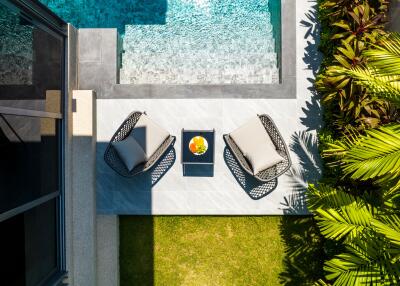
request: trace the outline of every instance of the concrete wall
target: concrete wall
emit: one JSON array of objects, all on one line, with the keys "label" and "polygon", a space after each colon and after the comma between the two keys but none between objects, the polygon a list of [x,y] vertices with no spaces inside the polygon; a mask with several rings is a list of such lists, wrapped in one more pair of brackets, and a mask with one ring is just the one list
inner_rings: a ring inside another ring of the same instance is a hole
[{"label": "concrete wall", "polygon": [[73,268],[70,270],[74,281],[73,285],[92,286],[97,285],[96,277],[97,263],[96,220],[96,194],[95,190],[96,178],[95,166],[96,156],[96,97],[94,91],[90,90],[75,90],[73,93],[73,100],[72,121],[73,125],[72,140],[72,211],[72,260]]},{"label": "concrete wall", "polygon": [[[110,56],[105,53],[95,53],[98,48],[114,51],[117,43],[117,33],[115,29],[76,30],[72,25],[68,25],[68,32],[67,95],[65,109],[65,223],[66,268],[68,275],[64,282],[69,285],[86,286],[119,286],[119,266],[118,262],[119,244],[119,229],[118,216],[97,216],[96,211],[95,169],[96,137],[96,91],[102,91],[96,85],[84,91],[91,82],[90,77],[85,77],[94,65],[99,65],[103,67],[103,71],[114,74],[112,84],[117,83],[117,57],[113,52]],[[108,66],[102,66],[103,58],[113,58],[114,65]],[[111,83],[101,82],[106,86]],[[83,45],[79,44],[81,36]],[[100,42],[93,41],[100,38]]]}]

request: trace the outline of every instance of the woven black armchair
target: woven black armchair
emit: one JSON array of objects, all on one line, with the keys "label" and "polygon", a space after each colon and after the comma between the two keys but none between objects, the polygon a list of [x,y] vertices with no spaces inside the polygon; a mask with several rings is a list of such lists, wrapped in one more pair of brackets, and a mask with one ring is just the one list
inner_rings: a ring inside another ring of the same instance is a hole
[{"label": "woven black armchair", "polygon": [[229,135],[230,134],[225,134],[223,137],[228,147],[240,165],[249,175],[254,176],[258,180],[262,182],[267,182],[272,180],[278,177],[284,173],[289,169],[291,165],[291,161],[287,147],[282,137],[275,124],[269,116],[265,114],[258,116],[262,123],[266,131],[269,135],[271,139],[274,144],[277,151],[284,159],[283,161],[277,164],[254,175],[251,167],[249,163],[234,141]]},{"label": "woven black armchair", "polygon": [[137,111],[131,113],[124,121],[119,128],[115,133],[112,138],[106,149],[104,156],[104,160],[112,169],[122,176],[127,177],[132,177],[142,172],[144,172],[152,168],[175,141],[175,136],[169,136],[161,145],[157,150],[149,159],[149,160],[141,164],[140,164],[130,171],[126,167],[124,163],[121,160],[116,150],[111,143],[124,140],[130,133],[135,126],[141,116],[146,113]]}]

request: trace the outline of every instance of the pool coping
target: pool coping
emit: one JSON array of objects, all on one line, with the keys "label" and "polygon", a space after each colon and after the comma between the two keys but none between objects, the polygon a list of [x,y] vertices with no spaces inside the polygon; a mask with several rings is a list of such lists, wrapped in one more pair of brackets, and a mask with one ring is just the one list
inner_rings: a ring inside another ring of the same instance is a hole
[{"label": "pool coping", "polygon": [[281,74],[280,79],[281,83],[277,84],[213,84],[215,85],[191,84],[174,85],[168,84],[119,84],[119,78],[117,77],[116,84],[111,85],[98,96],[98,98],[114,98],[112,99],[125,98],[161,98],[159,99],[173,98],[177,99],[182,98],[277,98],[281,99],[286,98],[296,98],[296,6],[294,0],[281,0]]}]

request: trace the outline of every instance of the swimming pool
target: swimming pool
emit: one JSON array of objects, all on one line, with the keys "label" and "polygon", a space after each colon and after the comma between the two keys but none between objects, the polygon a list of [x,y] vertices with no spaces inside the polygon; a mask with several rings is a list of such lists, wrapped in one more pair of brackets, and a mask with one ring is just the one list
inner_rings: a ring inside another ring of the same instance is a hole
[{"label": "swimming pool", "polygon": [[63,18],[78,27],[117,27],[123,38],[123,48],[122,65],[120,73],[120,83],[143,84],[266,84],[279,83],[280,22],[280,0],[161,0],[111,1],[77,0],[73,1],[59,0],[41,0]]}]

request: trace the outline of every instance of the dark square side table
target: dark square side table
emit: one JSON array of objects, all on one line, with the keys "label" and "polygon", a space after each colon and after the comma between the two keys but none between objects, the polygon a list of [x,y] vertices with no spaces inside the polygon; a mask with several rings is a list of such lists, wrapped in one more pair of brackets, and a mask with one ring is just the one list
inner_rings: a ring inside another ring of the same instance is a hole
[{"label": "dark square side table", "polygon": [[[181,160],[183,168],[183,176],[197,176],[212,177],[214,174],[215,150],[215,130],[188,130],[182,129],[182,137],[181,156]],[[190,143],[192,139],[197,136],[201,136],[207,141],[208,147],[205,153],[198,155],[194,154],[190,149]]]}]

